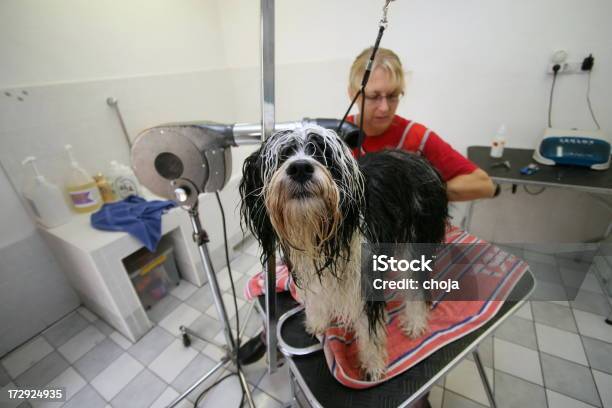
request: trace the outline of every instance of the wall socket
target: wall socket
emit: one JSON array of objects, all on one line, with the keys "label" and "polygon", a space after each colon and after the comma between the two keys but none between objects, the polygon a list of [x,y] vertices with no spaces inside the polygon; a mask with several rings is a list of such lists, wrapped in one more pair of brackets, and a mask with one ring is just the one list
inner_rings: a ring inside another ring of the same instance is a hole
[{"label": "wall socket", "polygon": [[[558,74],[587,74],[590,72],[581,70],[582,65],[582,61],[578,62],[563,62],[559,64],[561,67],[558,72]],[[547,74],[554,74],[553,67],[557,64],[549,64],[547,70]]]}]

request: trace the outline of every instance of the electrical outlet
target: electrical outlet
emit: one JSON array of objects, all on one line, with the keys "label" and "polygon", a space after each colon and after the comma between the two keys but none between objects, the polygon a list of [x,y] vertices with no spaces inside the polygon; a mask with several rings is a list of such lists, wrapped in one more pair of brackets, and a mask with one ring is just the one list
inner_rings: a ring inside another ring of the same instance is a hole
[{"label": "electrical outlet", "polygon": [[[570,61],[572,62],[564,62],[559,64],[561,67],[558,72],[558,74],[587,74],[588,72],[581,69],[582,65],[582,61],[578,62]],[[547,70],[547,74],[554,74],[553,67],[558,64],[549,64]]]}]

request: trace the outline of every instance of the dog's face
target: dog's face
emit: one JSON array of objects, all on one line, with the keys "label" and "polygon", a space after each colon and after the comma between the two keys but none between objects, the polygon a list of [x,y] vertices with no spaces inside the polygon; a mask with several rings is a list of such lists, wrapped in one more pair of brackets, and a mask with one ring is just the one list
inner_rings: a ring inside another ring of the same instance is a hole
[{"label": "dog's face", "polygon": [[358,221],[358,210],[363,198],[364,180],[358,166],[349,149],[334,132],[317,126],[297,130],[278,132],[268,139],[261,147],[246,160],[243,169],[243,179],[240,187],[243,219],[262,244],[266,252],[266,243],[272,230],[283,246],[302,252],[313,258],[332,254],[328,252],[341,246],[349,233],[346,227],[355,229]]}]

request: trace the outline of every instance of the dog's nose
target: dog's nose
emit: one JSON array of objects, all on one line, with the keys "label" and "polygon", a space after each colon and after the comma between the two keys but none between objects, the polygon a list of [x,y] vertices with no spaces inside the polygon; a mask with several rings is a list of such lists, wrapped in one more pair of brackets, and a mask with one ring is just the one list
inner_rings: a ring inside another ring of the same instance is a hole
[{"label": "dog's nose", "polygon": [[287,168],[286,172],[289,177],[293,180],[300,183],[303,183],[311,179],[314,172],[314,167],[309,161],[305,160],[296,160],[290,164]]}]

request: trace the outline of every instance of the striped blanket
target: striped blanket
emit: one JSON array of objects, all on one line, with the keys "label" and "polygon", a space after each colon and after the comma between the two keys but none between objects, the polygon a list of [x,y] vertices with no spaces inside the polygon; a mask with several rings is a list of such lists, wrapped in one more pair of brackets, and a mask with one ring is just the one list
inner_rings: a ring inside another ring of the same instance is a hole
[{"label": "striped blanket", "polygon": [[[446,244],[465,244],[467,248],[475,248],[468,256],[478,260],[478,274],[477,295],[466,300],[449,300],[447,291],[432,291],[432,307],[427,331],[420,338],[412,339],[402,333],[397,316],[403,307],[401,302],[391,300],[387,302],[388,366],[386,377],[379,381],[366,381],[358,365],[357,348],[354,333],[341,327],[333,326],[326,330],[325,335],[320,338],[328,365],[334,377],[345,386],[357,389],[369,388],[398,375],[415,365],[439,349],[482,326],[498,312],[508,295],[529,267],[525,262],[501,249],[455,227],[450,227],[446,235]],[[465,264],[452,262],[449,256],[440,255],[436,261],[433,276],[442,279],[467,280],[468,287],[474,277],[474,273],[465,274]],[[285,265],[277,265],[276,287],[277,292],[290,291],[293,297],[298,300],[293,282]],[[251,278],[245,288],[245,296],[251,300],[264,293],[264,274],[260,272]]]}]

